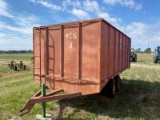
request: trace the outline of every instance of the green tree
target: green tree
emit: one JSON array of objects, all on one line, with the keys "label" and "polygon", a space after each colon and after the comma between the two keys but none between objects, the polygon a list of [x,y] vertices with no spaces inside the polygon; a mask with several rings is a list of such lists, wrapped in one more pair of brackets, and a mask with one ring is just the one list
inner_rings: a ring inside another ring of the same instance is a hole
[{"label": "green tree", "polygon": [[141,48],[137,48],[139,49],[135,49],[136,54],[137,53],[141,53]]},{"label": "green tree", "polygon": [[146,48],[144,51],[144,53],[151,53],[151,48]]}]

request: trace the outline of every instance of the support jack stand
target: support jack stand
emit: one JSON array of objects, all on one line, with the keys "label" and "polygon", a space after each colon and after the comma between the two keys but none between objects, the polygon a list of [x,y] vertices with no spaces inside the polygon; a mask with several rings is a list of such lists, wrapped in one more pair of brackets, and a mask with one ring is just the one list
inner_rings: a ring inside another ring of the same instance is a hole
[{"label": "support jack stand", "polygon": [[[46,113],[46,102],[42,102],[42,115],[36,115],[36,119],[39,120],[47,120],[47,118],[51,118],[51,115]],[[44,96],[42,97],[46,96],[46,87],[42,82],[41,87],[41,96]]]}]

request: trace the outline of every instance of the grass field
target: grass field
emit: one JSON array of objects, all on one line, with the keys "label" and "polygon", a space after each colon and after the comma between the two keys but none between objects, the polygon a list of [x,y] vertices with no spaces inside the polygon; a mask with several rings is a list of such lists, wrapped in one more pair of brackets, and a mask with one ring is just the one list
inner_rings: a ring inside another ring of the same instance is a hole
[{"label": "grass field", "polygon": [[[127,70],[121,74],[122,82],[121,90],[116,94],[115,98],[111,99],[99,94],[92,95],[88,96],[78,97],[78,98],[55,101],[47,103],[47,112],[53,115],[53,119],[74,120],[101,120],[124,119],[128,120],[133,119],[160,119],[160,63],[156,64],[153,63],[153,54],[138,54],[138,61],[135,63],[131,63],[131,67]],[[32,70],[30,65],[30,70],[24,71],[18,70],[20,71],[15,71],[11,70],[6,66],[0,66],[0,89],[1,87],[0,94],[0,120],[14,119],[17,120],[35,120],[35,116],[38,114],[41,114],[41,105],[39,104],[35,105],[33,109],[32,109],[30,113],[22,117],[18,117],[20,109],[30,97],[40,89],[40,86],[33,81]],[[13,59],[16,60],[22,60],[27,62],[27,64],[30,64],[30,60],[32,56],[31,54],[1,55],[0,53],[0,62]]]}]

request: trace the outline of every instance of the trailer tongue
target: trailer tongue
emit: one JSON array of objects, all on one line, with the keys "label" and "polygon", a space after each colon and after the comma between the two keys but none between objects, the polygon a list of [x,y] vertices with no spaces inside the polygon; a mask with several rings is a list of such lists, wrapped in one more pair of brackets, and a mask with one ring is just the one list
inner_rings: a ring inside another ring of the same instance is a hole
[{"label": "trailer tongue", "polygon": [[[70,94],[64,94],[56,95],[57,93],[64,92],[63,89],[55,90],[51,92],[46,94],[46,95],[44,94],[45,88],[44,89],[43,86],[41,91],[39,91],[29,99],[20,111],[21,112],[23,112],[25,113],[21,113],[20,116],[22,116],[28,113],[29,113],[36,103],[42,103],[43,105],[43,117],[44,117],[46,116],[45,111],[46,108],[44,104],[46,103],[44,102],[49,102],[54,100],[58,100],[62,99],[69,98],[77,97],[81,95],[81,92],[74,93]],[[44,84],[41,85],[44,86]],[[27,112],[24,112],[25,110]]]}]

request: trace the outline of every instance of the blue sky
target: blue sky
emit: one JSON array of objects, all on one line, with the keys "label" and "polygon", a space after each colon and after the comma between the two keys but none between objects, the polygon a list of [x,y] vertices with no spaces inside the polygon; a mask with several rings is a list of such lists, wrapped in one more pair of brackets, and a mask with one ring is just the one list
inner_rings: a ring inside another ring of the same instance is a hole
[{"label": "blue sky", "polygon": [[159,10],[160,0],[154,0],[154,2],[150,0],[0,0],[0,50],[20,50],[24,49],[27,50],[32,49],[32,28],[36,26],[48,25],[52,24],[68,22],[73,21],[90,19],[95,18],[99,18],[99,17],[103,18],[119,29],[126,34],[132,39],[132,47],[136,48],[140,48],[143,50],[148,47],[148,43],[152,50],[158,45],[160,45],[160,15]]}]

